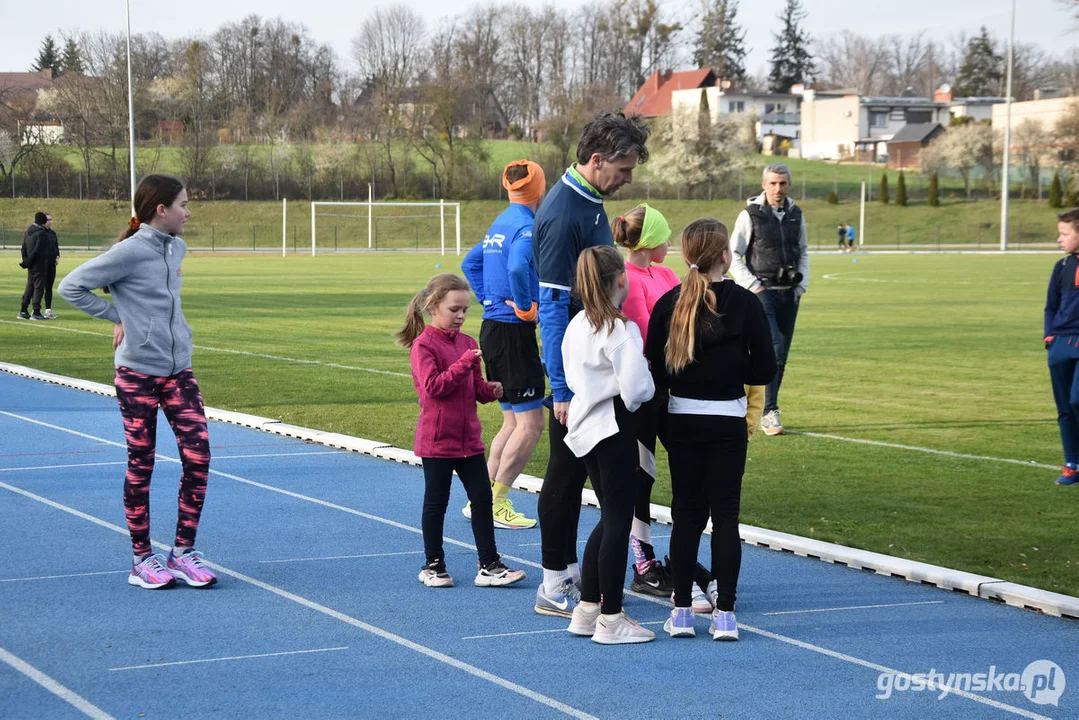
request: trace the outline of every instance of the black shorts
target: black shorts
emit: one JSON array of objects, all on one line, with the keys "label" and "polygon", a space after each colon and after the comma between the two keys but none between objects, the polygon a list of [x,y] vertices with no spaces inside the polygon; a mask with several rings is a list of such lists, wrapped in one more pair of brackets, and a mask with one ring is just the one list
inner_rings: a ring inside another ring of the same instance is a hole
[{"label": "black shorts", "polygon": [[483,320],[479,339],[488,381],[502,382],[504,393],[501,404],[504,410],[511,406],[517,411],[526,411],[540,407],[545,393],[545,375],[539,352],[534,323],[517,323]]}]

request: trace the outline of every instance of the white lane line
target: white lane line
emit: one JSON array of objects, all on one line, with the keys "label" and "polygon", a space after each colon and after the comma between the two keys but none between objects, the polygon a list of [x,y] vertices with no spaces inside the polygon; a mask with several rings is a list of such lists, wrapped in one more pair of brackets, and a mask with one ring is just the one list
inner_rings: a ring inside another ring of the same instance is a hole
[{"label": "white lane line", "polygon": [[[560,629],[552,629],[501,633],[473,636],[465,636],[460,639],[464,640],[487,639],[494,638],[523,636],[528,635],[549,634],[564,633],[569,632],[564,628]],[[648,625],[661,625],[666,621],[650,621],[638,623],[643,626]]]},{"label": "white lane line", "polygon": [[55,575],[15,578],[0,579],[0,583],[20,582],[81,577],[117,574],[127,574],[131,571],[125,570],[104,571]]},{"label": "white lane line", "polygon": [[313,456],[338,455],[346,455],[348,451],[341,451],[334,450],[330,451],[299,452],[277,453],[255,454],[223,455],[214,454],[212,458],[213,461],[223,460],[240,459],[288,457]]},{"label": "white lane line", "polygon": [[19,658],[3,648],[0,648],[0,660],[40,685],[54,695],[78,709],[87,716],[96,720],[115,720],[111,715],[91,703],[73,691]]},{"label": "white lane line", "polygon": [[[738,623],[739,627],[747,631],[854,664],[911,679],[910,674],[792,638],[744,624]],[[421,535],[422,529],[332,503],[217,471],[211,470],[212,473],[250,485],[358,516]],[[970,700],[1037,720],[1052,720],[1043,716],[962,690],[950,690],[950,694],[966,698]],[[127,530],[43,498],[33,497],[43,502],[124,534]],[[47,427],[112,444],[119,444],[82,433],[3,411],[0,413]],[[670,601],[627,590],[626,594],[667,607],[674,607]],[[235,572],[222,569],[225,573],[263,587],[263,583]],[[541,564],[508,555],[503,556],[521,564],[541,568]],[[474,550],[475,546],[447,537],[444,542]],[[265,589],[292,599],[292,594],[266,585]],[[30,496],[27,492],[0,482],[0,486]],[[160,544],[162,551],[172,547]],[[326,608],[327,614],[336,612]],[[179,461],[171,458],[163,458],[175,462]],[[301,604],[311,602],[303,600]]]},{"label": "white lane line", "polygon": [[403,551],[399,552],[368,554],[316,557],[307,557],[269,560],[261,560],[257,562],[260,564],[285,563],[311,561],[351,559],[382,557],[409,555],[422,555],[425,551]]},{"label": "white lane line", "polygon": [[1059,465],[1051,465],[1036,462],[990,456],[985,456],[961,453],[930,448],[848,437],[821,433],[792,430],[785,430],[787,434],[798,435],[882,447],[940,455],[962,459],[988,461],[1013,464],[1029,467],[1052,469],[1059,469]]},{"label": "white lane line", "polygon": [[[385,370],[341,364],[317,360],[300,359],[277,355],[198,345],[193,345],[193,347],[200,350],[253,357],[307,365],[315,365],[340,369],[358,371],[404,378],[411,378],[411,374]],[[0,323],[75,333],[101,337],[112,337],[112,333],[103,333],[51,325],[1,320]]]},{"label": "white lane line", "polygon": [[111,466],[118,466],[116,465],[126,466],[126,461],[114,461],[110,462],[64,464],[22,467],[0,468],[0,472],[11,472],[30,471],[71,468]]},{"label": "white lane line", "polygon": [[945,601],[922,601],[920,602],[913,602],[882,604],[851,606],[787,611],[769,612],[761,613],[762,616],[774,616],[813,613],[883,608],[901,607],[925,605],[943,604]]},{"label": "white lane line", "polygon": [[184,665],[262,658],[318,653],[348,650],[348,646],[315,649],[246,655],[192,660],[150,664],[146,665],[128,666],[109,668],[109,671],[126,671]]},{"label": "white lane line", "polygon": [[[460,670],[474,677],[489,682],[570,716],[584,720],[599,720],[592,715],[446,654],[415,642],[280,588],[214,563],[204,560],[206,564],[217,572],[254,586],[337,620],[367,632]],[[127,529],[22,489],[0,482],[0,487],[63,512],[76,516],[125,536],[129,534]],[[152,545],[164,551],[172,546],[152,540]]]}]

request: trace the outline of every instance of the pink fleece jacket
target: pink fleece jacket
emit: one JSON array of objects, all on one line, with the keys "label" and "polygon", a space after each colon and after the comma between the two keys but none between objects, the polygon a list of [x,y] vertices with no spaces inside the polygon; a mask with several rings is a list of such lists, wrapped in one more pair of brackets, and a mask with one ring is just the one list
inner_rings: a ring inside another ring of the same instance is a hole
[{"label": "pink fleece jacket", "polygon": [[482,375],[480,358],[471,351],[479,347],[473,338],[458,331],[445,331],[428,325],[412,345],[410,353],[411,370],[421,409],[415,436],[414,454],[422,458],[462,458],[485,453],[476,404],[490,402],[496,399]]},{"label": "pink fleece jacket", "polygon": [[680,281],[674,271],[663,265],[652,264],[648,269],[643,269],[627,261],[626,266],[627,278],[629,282],[628,294],[621,311],[640,328],[642,338],[646,343],[648,326],[653,307],[659,299],[671,289],[679,285]]}]

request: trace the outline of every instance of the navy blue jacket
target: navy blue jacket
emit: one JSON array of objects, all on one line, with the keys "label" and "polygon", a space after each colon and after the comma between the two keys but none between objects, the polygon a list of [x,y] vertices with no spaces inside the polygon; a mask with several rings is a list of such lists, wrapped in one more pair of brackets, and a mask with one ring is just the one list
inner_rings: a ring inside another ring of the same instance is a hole
[{"label": "navy blue jacket", "polygon": [[513,203],[498,216],[481,242],[470,251],[462,262],[462,271],[484,309],[484,319],[516,323],[523,322],[504,301],[512,300],[521,311],[527,312],[539,298],[538,280],[533,261],[532,230],[535,214],[525,205]]},{"label": "navy blue jacket", "polygon": [[580,308],[571,306],[570,295],[578,257],[585,248],[600,245],[614,245],[612,232],[603,205],[603,199],[584,187],[567,171],[548,193],[536,216],[533,228],[533,239],[540,290],[539,315],[543,357],[555,402],[568,402],[573,396],[565,381],[561,348],[562,340],[571,317]]},{"label": "navy blue jacket", "polygon": [[1079,256],[1069,255],[1055,263],[1048,287],[1044,319],[1044,337],[1060,335],[1079,335]]}]

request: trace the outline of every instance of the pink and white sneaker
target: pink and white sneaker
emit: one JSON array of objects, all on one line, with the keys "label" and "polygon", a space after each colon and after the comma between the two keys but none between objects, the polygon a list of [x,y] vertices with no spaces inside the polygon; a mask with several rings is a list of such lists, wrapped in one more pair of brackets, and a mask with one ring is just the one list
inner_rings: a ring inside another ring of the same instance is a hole
[{"label": "pink and white sneaker", "polygon": [[167,567],[173,578],[180,580],[192,587],[200,588],[212,586],[218,581],[216,575],[201,562],[201,553],[194,550],[189,550],[178,556],[174,555],[174,550],[169,553]]},{"label": "pink and white sneaker", "polygon": [[161,555],[151,554],[133,566],[127,582],[132,585],[147,589],[158,589],[174,587],[176,580],[161,562]]}]

